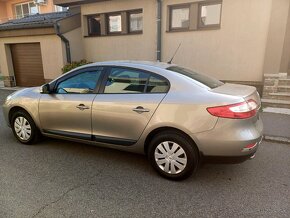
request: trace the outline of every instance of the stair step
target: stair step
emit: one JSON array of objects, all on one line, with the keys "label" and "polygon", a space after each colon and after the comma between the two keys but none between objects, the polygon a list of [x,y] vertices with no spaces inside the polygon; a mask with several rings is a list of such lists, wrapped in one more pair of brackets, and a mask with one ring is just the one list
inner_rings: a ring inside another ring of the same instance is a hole
[{"label": "stair step", "polygon": [[269,93],[269,95],[278,96],[289,96],[290,98],[290,92],[279,92],[277,93]]},{"label": "stair step", "polygon": [[271,99],[290,101],[290,92],[279,92],[277,93],[269,93],[269,95],[267,98],[265,95],[265,98]]},{"label": "stair step", "polygon": [[278,88],[278,92],[289,92],[290,90],[290,85],[280,85],[276,88]]},{"label": "stair step", "polygon": [[290,100],[285,100],[269,99],[261,99],[261,101],[264,107],[265,106],[277,107],[282,108],[289,108],[290,110]]},{"label": "stair step", "polygon": [[290,86],[290,79],[286,78],[288,79],[284,78],[286,79],[279,79],[279,85],[284,86]]}]

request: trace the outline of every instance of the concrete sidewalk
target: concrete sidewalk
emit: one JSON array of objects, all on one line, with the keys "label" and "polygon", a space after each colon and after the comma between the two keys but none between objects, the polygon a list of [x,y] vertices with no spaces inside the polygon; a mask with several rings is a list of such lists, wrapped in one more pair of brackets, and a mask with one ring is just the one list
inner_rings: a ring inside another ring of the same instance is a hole
[{"label": "concrete sidewalk", "polygon": [[290,115],[286,114],[273,113],[265,112],[261,112],[261,117],[263,121],[264,127],[264,139],[267,140],[285,143],[290,143]]}]

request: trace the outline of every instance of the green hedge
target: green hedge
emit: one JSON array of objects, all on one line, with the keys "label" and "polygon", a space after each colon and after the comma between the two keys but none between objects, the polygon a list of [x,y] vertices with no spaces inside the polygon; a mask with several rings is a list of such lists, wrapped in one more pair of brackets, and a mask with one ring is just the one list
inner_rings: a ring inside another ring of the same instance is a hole
[{"label": "green hedge", "polygon": [[71,64],[67,64],[62,68],[62,72],[64,73],[69,72],[69,71],[81,66],[92,63],[90,62],[89,62],[86,60],[80,60],[82,61],[75,62],[69,63]]}]

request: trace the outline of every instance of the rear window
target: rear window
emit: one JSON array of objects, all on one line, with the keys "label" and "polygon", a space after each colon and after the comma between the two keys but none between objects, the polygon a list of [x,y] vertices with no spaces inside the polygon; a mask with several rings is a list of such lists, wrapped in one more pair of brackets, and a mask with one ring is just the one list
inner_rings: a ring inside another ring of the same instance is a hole
[{"label": "rear window", "polygon": [[201,74],[195,72],[188,69],[186,69],[181,67],[173,66],[175,67],[170,67],[166,69],[183,75],[184,75],[197,81],[207,86],[212,89],[216,88],[224,84],[224,83],[218,80],[208,76]]}]

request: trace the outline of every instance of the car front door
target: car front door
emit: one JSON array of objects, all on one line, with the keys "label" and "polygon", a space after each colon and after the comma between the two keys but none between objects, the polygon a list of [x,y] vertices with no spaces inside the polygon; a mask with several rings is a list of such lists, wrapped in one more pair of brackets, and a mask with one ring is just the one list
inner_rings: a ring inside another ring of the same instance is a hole
[{"label": "car front door", "polygon": [[92,111],[92,120],[93,136],[96,141],[106,143],[124,145],[132,145],[138,140],[160,103],[167,94],[169,87],[169,82],[164,78],[158,75],[137,69],[118,67],[112,67],[107,70],[107,74],[104,79],[102,91],[96,96],[93,102]]},{"label": "car front door", "polygon": [[88,68],[67,75],[55,83],[54,88],[51,94],[42,94],[39,103],[39,113],[41,125],[42,128],[45,133],[90,140],[92,133],[91,118],[92,103],[95,97],[99,87],[102,75],[103,68]]}]

